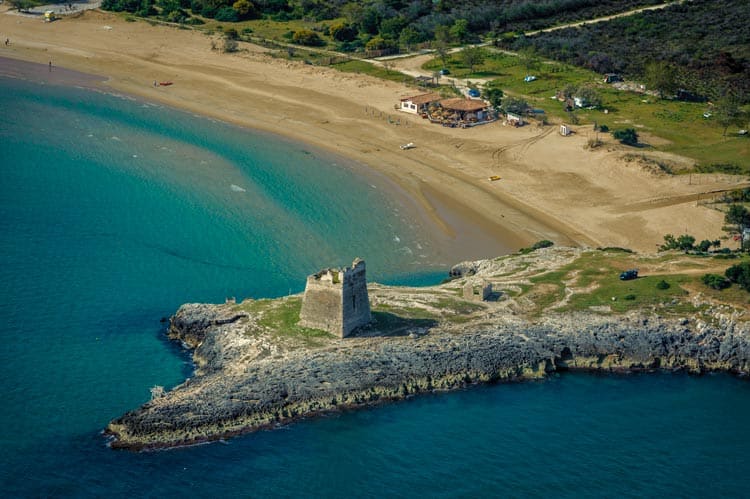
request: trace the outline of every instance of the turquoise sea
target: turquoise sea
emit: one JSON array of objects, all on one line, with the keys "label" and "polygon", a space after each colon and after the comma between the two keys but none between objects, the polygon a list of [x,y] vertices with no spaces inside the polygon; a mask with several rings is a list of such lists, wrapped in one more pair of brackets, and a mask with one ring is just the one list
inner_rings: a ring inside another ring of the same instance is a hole
[{"label": "turquoise sea", "polygon": [[0,76],[0,475],[1,497],[299,497],[475,497],[748,496],[750,384],[728,376],[641,375],[624,377],[567,375],[545,381],[471,388],[458,392],[423,396],[362,411],[337,414],[209,445],[143,454],[109,450],[100,432],[109,420],[147,400],[152,385],[174,386],[191,374],[188,354],[164,339],[162,319],[186,301],[221,302],[226,297],[273,297],[303,290],[304,276],[324,266],[347,264],[356,256],[367,258],[369,279],[392,283],[427,284],[441,280],[451,262],[434,230],[397,189],[362,166],[304,145],[121,96]]}]

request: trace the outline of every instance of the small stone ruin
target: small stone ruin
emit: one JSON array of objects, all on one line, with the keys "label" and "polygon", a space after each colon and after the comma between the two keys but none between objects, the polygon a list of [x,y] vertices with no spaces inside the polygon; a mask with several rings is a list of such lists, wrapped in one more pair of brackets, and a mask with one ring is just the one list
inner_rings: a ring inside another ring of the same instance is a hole
[{"label": "small stone ruin", "polygon": [[324,269],[315,274],[308,276],[300,316],[300,326],[324,330],[342,338],[350,336],[354,330],[370,323],[372,319],[367,288],[365,262],[357,257],[349,268],[338,269]]}]

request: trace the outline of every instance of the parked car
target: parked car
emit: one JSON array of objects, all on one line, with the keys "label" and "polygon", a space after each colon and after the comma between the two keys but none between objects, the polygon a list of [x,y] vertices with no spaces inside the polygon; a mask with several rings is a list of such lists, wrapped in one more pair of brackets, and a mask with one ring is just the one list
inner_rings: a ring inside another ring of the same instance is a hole
[{"label": "parked car", "polygon": [[441,68],[439,72],[440,75],[449,75],[450,73],[450,71],[446,68]]},{"label": "parked car", "polygon": [[480,97],[480,92],[478,89],[472,88],[470,89],[469,89],[467,93],[468,93],[469,97],[476,98]]},{"label": "parked car", "polygon": [[537,77],[532,75],[528,75],[524,77],[524,82],[531,82],[536,80],[537,78]]},{"label": "parked car", "polygon": [[636,269],[631,269],[621,273],[619,277],[621,281],[622,280],[632,280],[637,278],[638,276],[638,270]]}]

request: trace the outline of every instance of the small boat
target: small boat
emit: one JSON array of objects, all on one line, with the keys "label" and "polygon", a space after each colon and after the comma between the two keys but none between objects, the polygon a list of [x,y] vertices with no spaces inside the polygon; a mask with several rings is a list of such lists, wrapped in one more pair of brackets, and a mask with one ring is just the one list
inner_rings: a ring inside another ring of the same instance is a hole
[{"label": "small boat", "polygon": [[491,181],[497,181],[501,179],[501,177],[496,175],[492,175],[494,176],[490,176],[489,179]]},{"label": "small boat", "polygon": [[406,144],[400,146],[400,147],[402,150],[406,150],[411,149],[416,147],[414,143],[411,142]]},{"label": "small boat", "polygon": [[159,85],[162,86],[169,86],[173,84],[173,82],[169,81],[165,81],[163,82],[159,82]]}]

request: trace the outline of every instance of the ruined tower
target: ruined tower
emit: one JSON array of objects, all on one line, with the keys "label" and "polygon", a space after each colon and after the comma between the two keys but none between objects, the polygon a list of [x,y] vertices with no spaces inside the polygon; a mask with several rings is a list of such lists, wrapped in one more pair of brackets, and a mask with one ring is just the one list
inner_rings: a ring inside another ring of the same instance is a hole
[{"label": "ruined tower", "polygon": [[366,271],[365,262],[357,257],[351,267],[340,269],[325,269],[315,274],[308,276],[300,316],[300,326],[324,330],[343,338],[349,336],[356,328],[368,324],[371,320],[371,316],[366,281]]}]

